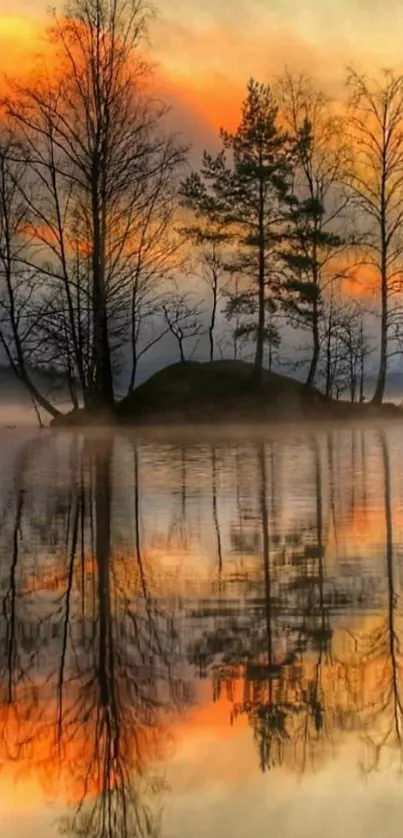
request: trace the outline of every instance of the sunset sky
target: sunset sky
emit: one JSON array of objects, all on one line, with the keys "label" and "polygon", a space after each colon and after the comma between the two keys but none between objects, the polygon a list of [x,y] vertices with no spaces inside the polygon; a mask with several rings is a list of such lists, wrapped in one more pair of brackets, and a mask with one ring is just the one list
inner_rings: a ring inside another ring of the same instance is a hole
[{"label": "sunset sky", "polygon": [[[360,68],[375,72],[378,68],[403,64],[403,51],[401,35],[403,28],[403,4],[398,0],[389,0],[387,5],[377,0],[341,0],[336,4],[330,0],[235,0],[219,3],[214,0],[160,0],[158,18],[152,29],[153,55],[159,66],[158,74],[164,91],[174,107],[173,116],[177,127],[182,130],[200,147],[212,139],[221,124],[231,126],[235,123],[246,80],[252,75],[266,82],[286,64],[291,68],[307,70],[333,92],[339,92],[346,65],[352,62]],[[27,51],[41,51],[41,30],[46,19],[46,3],[42,0],[14,0],[11,13],[8,0],[0,0],[0,49],[2,68],[8,73],[25,68],[28,62]]]},{"label": "sunset sky", "polygon": [[[399,0],[391,0],[385,5],[378,0],[310,0],[161,0],[155,0],[158,13],[150,32],[151,53],[154,64],[157,91],[171,107],[167,123],[191,149],[190,163],[197,168],[204,148],[214,153],[219,147],[219,128],[235,129],[248,79],[252,76],[262,82],[269,82],[287,66],[291,71],[306,71],[334,97],[343,97],[346,68],[352,64],[359,70],[375,75],[384,67],[403,67],[403,3]],[[29,72],[35,56],[46,51],[47,0],[0,0],[0,71],[7,76]],[[352,289],[355,295],[374,299],[374,286],[367,266],[363,282],[357,269],[354,274]],[[145,377],[159,365],[161,343],[147,358],[139,373]],[[287,341],[293,346],[294,334],[285,333]],[[369,329],[374,330],[374,324],[368,317]]]}]

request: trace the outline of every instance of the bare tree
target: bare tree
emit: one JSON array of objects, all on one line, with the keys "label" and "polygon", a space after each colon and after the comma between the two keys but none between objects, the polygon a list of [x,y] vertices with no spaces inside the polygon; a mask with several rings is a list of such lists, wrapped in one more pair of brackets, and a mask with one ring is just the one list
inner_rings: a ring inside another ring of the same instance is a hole
[{"label": "bare tree", "polygon": [[[38,336],[41,332],[42,321],[46,310],[46,294],[38,289],[37,271],[24,263],[30,239],[28,230],[29,222],[27,203],[22,196],[22,190],[26,190],[27,166],[23,148],[12,136],[8,130],[4,129],[0,141],[0,341],[12,369],[18,378],[26,387],[32,399],[54,417],[59,413],[56,407],[40,391],[31,372],[37,361]],[[16,270],[16,262],[20,262],[20,270]]]},{"label": "bare tree", "polygon": [[198,262],[198,272],[203,282],[208,287],[210,302],[210,310],[208,328],[209,350],[209,358],[210,362],[214,361],[215,351],[215,336],[217,317],[219,310],[219,305],[222,298],[225,285],[223,278],[225,271],[225,259],[222,248],[225,237],[219,231],[210,229],[203,231],[199,228],[195,231],[190,231],[193,236],[194,244],[199,245]]},{"label": "bare tree", "polygon": [[[173,173],[180,157],[180,150],[174,152],[169,145],[162,152],[159,169],[155,177],[151,177],[149,181],[150,194],[144,204],[144,212],[139,214],[138,231],[136,236],[135,251],[129,254],[127,261],[127,269],[130,280],[128,293],[123,293],[120,303],[123,326],[123,344],[129,339],[131,366],[128,392],[134,388],[139,360],[167,334],[168,328],[164,321],[161,304],[164,292],[164,286],[181,264],[183,239],[181,235],[174,232],[177,206],[175,199],[175,184]],[[126,313],[130,315],[127,323]]]},{"label": "bare tree", "polygon": [[174,289],[172,293],[167,295],[162,304],[162,311],[168,328],[178,344],[180,359],[181,363],[186,363],[184,345],[187,340],[198,337],[204,333],[204,326],[200,319],[201,315],[200,306],[192,300],[189,294],[181,292],[180,290]]},{"label": "bare tree", "polygon": [[344,307],[342,314],[341,329],[341,342],[344,349],[344,361],[346,369],[346,382],[350,397],[350,401],[354,403],[358,400],[361,404],[364,400],[365,370],[366,361],[371,351],[370,345],[365,333],[363,312],[355,305],[350,303]]},{"label": "bare tree", "polygon": [[350,68],[347,81],[350,94],[349,113],[349,127],[351,144],[351,159],[346,172],[346,182],[350,189],[360,228],[356,232],[356,244],[361,264],[376,270],[380,295],[380,315],[381,325],[379,369],[373,402],[378,404],[382,402],[386,385],[391,298],[401,286],[401,259],[403,252],[402,230],[403,220],[402,202],[403,194],[403,77],[390,71],[384,71],[381,82],[366,78]]},{"label": "bare tree", "polygon": [[325,394],[327,398],[339,397],[347,391],[351,402],[364,402],[364,396],[366,365],[368,358],[372,351],[372,347],[366,333],[364,319],[364,312],[358,303],[340,295],[333,287],[325,305],[321,328],[321,341],[324,349],[323,360],[318,369],[324,382]]},{"label": "bare tree", "polygon": [[208,328],[209,342],[209,354],[210,362],[214,361],[214,356],[215,344],[214,344],[216,320],[219,301],[221,293],[220,285],[221,267],[221,260],[216,243],[213,243],[210,252],[206,252],[203,257],[202,266],[203,277],[209,288],[211,293],[211,305],[210,320]]},{"label": "bare tree", "polygon": [[[33,240],[26,264],[54,286],[56,300],[63,296],[62,321],[68,323],[67,356],[74,359],[74,369],[83,389],[85,404],[110,407],[114,402],[113,357],[122,344],[122,309],[129,304],[132,322],[138,310],[139,285],[160,276],[172,249],[165,247],[173,194],[169,178],[183,158],[184,150],[173,137],[166,137],[161,127],[166,108],[151,96],[150,69],[142,56],[140,47],[147,31],[149,12],[142,0],[72,0],[61,19],[54,14],[51,36],[58,55],[60,73],[45,76],[30,86],[15,85],[14,95],[7,99],[7,109],[15,131],[26,147],[31,176],[36,188],[29,196],[23,192],[30,211]],[[139,332],[135,323],[131,338],[131,345]],[[52,321],[54,325],[56,310],[53,306]]]},{"label": "bare tree", "polygon": [[215,349],[215,333],[217,317],[219,310],[219,304],[225,293],[229,294],[228,284],[224,280],[224,275],[231,272],[231,268],[228,262],[228,236],[223,227],[215,218],[211,218],[197,211],[192,224],[183,228],[183,234],[191,240],[195,250],[195,274],[208,287],[210,302],[210,318],[208,327],[209,349],[209,359],[211,363],[214,359]]}]

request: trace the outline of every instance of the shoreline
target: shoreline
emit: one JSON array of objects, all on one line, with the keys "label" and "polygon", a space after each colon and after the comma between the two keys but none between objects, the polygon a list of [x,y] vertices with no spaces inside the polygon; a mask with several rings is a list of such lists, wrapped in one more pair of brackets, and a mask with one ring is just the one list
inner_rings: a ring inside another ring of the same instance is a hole
[{"label": "shoreline", "polygon": [[212,429],[252,427],[256,428],[281,426],[294,427],[303,424],[320,427],[330,424],[344,426],[348,425],[377,424],[386,421],[396,423],[403,420],[403,408],[392,403],[386,403],[380,406],[354,404],[347,402],[338,402],[339,407],[335,410],[333,404],[321,410],[303,411],[262,411],[259,416],[254,412],[248,413],[230,411],[230,420],[227,412],[221,412],[195,415],[187,412],[154,412],[147,415],[130,416],[120,416],[118,411],[108,412],[82,409],[61,415],[50,423],[49,427],[54,430],[64,429],[111,428],[118,430],[136,430],[141,431],[162,428],[171,429],[208,427]]},{"label": "shoreline", "polygon": [[264,370],[259,387],[253,383],[253,365],[239,361],[216,361],[207,363],[192,362],[167,366],[137,387],[121,401],[108,409],[95,409],[83,408],[59,416],[51,422],[51,427],[94,427],[111,426],[131,428],[166,426],[174,427],[187,426],[199,427],[203,425],[218,428],[227,425],[293,425],[303,423],[376,423],[388,420],[403,421],[403,406],[388,402],[378,405],[368,402],[363,403],[328,399],[317,389],[295,379]]}]

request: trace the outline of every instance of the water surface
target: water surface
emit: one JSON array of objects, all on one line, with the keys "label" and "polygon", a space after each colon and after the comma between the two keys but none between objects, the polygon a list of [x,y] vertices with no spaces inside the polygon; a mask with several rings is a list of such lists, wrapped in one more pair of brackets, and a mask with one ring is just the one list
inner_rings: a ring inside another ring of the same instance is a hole
[{"label": "water surface", "polygon": [[4,431],[0,446],[1,483],[0,532],[0,836],[55,838],[60,835],[100,838],[251,838],[400,837],[403,811],[403,652],[402,590],[403,572],[403,432],[396,426],[382,430],[325,429],[222,436],[137,439],[128,435],[93,436]]}]

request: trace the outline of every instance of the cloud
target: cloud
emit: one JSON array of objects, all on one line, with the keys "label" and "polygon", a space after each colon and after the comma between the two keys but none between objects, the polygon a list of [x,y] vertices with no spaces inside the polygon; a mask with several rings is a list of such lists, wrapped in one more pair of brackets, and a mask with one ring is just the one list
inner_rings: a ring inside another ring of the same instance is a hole
[{"label": "cloud", "polygon": [[314,44],[294,32],[292,28],[274,23],[268,31],[262,30],[259,36],[240,30],[237,22],[225,27],[216,24],[201,28],[166,19],[158,21],[152,33],[153,57],[158,65],[158,82],[168,93],[168,98],[178,109],[178,125],[182,125],[184,111],[191,115],[184,122],[197,124],[199,133],[191,133],[191,139],[200,147],[200,134],[216,138],[220,127],[232,129],[236,126],[248,79],[254,77],[263,82],[270,82],[287,66],[293,71],[306,71],[317,76],[332,94],[340,89],[341,79],[335,72],[336,65],[343,71],[344,63],[340,56],[330,55],[318,44]]},{"label": "cloud", "polygon": [[[47,9],[46,5],[40,0],[14,0],[12,4],[13,12],[14,15],[26,19],[27,17],[36,18],[43,18],[46,13]],[[10,5],[9,0],[0,0],[0,18],[8,15],[10,11]]]},{"label": "cloud", "polygon": [[237,21],[224,26],[213,23],[203,27],[187,25],[182,22],[164,19],[157,21],[152,30],[153,51],[157,61],[171,72],[191,76],[202,73],[223,72],[228,78],[245,81],[250,75],[259,75],[264,80],[287,64],[300,69],[308,69],[312,72],[325,70],[326,76],[333,78],[337,72],[337,65],[334,60],[338,53],[337,43],[330,55],[326,45],[298,33],[296,29],[274,18],[261,25],[258,32],[241,29]]},{"label": "cloud", "polygon": [[[381,52],[380,37],[370,39],[365,27],[357,28],[364,15],[362,2],[356,0],[348,12],[344,7],[348,0],[342,0],[336,11],[330,0],[310,0],[302,7],[293,0],[272,0],[270,7],[262,0],[234,0],[218,5],[211,0],[181,0],[173,6],[161,0],[161,14],[153,25],[151,33],[152,55],[158,66],[157,82],[172,108],[170,125],[194,144],[196,150],[216,142],[219,127],[234,128],[238,120],[240,106],[248,79],[252,76],[267,83],[286,66],[295,71],[304,70],[315,76],[330,92],[339,95],[342,88],[345,65],[354,58],[359,64],[370,63],[369,45]],[[3,71],[7,74],[28,72],[35,54],[46,50],[44,9],[39,1],[17,0],[14,14],[4,13],[5,1],[0,0],[0,45]],[[351,52],[351,27],[358,31],[357,49]],[[391,54],[390,40],[387,54]]]},{"label": "cloud", "polygon": [[401,61],[401,45],[395,22],[403,18],[403,5],[394,0],[386,10],[375,0],[370,0],[371,14],[363,0],[342,0],[336,5],[330,0],[308,0],[303,4],[293,0],[271,0],[270,5],[264,0],[229,0],[218,5],[212,0],[179,0],[174,6],[166,0],[161,0],[161,13],[151,32],[154,56],[160,67],[160,71],[177,91],[177,98],[215,131],[222,125],[232,128],[236,121],[247,80],[252,76],[267,83],[287,65],[293,71],[306,71],[317,78],[321,85],[338,98],[343,92],[346,66],[352,63],[360,69],[376,72],[378,67],[394,65]]},{"label": "cloud", "polygon": [[159,0],[158,5],[161,12],[161,18],[183,23],[195,29],[215,24],[224,28],[235,23],[241,32],[248,32],[259,37],[264,33],[269,34],[270,28],[277,25],[291,28],[299,36],[317,43],[323,43],[326,50],[331,42],[337,41],[344,51],[360,49],[365,43],[365,49],[376,47],[382,41],[382,48],[388,52],[391,48],[400,52],[400,26],[403,22],[403,8],[401,0],[391,0],[386,4],[379,0],[340,0],[337,4],[332,0],[289,0],[239,0],[228,0],[224,3],[217,3],[213,0],[176,0],[175,5],[168,0]]}]

